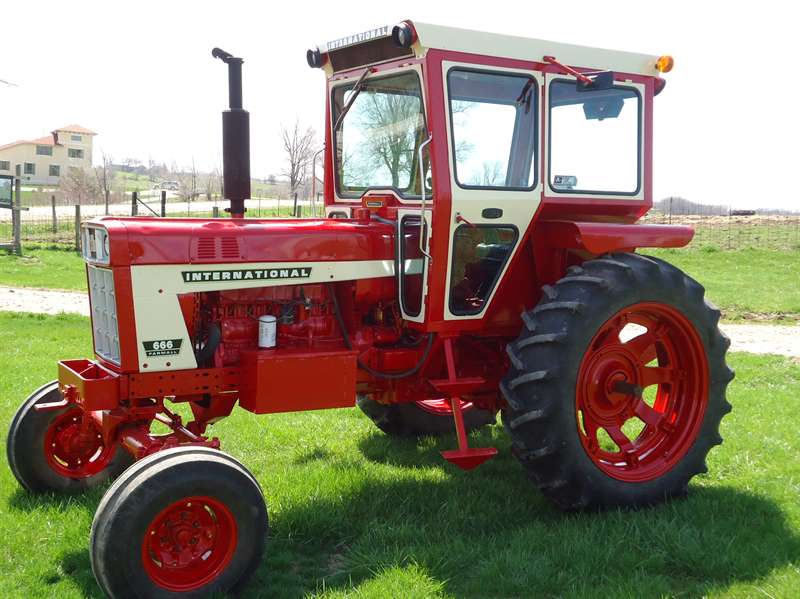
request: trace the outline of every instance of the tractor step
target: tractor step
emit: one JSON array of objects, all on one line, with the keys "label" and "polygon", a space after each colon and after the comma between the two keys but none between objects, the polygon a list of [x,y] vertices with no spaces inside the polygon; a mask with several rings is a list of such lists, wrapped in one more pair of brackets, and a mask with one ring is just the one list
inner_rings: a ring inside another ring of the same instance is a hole
[{"label": "tractor step", "polygon": [[465,471],[473,469],[497,455],[498,450],[492,447],[480,448],[468,448],[443,451],[441,453],[443,458]]}]

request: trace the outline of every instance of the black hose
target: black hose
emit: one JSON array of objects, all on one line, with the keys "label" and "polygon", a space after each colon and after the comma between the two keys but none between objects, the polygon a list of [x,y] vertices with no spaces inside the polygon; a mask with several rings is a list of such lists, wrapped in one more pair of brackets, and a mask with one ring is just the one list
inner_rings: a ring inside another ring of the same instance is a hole
[{"label": "black hose", "polygon": [[[405,371],[388,373],[375,370],[363,363],[361,359],[357,357],[357,365],[369,374],[377,378],[392,380],[406,378],[417,373],[427,360],[432,347],[434,337],[434,333],[429,333],[426,347],[417,364],[412,368]],[[353,347],[343,319],[335,290],[329,283],[328,287],[332,297],[336,319],[342,334],[343,340],[347,349],[352,350]]]},{"label": "black hose", "polygon": [[195,355],[198,367],[203,367],[207,366],[211,359],[221,340],[221,331],[219,325],[216,323],[211,323],[208,328],[208,334],[206,343],[203,347],[195,351]]}]

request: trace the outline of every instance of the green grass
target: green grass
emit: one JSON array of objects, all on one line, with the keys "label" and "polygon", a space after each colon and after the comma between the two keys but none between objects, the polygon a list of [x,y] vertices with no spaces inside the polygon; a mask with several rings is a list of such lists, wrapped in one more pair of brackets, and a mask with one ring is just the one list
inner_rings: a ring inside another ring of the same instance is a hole
[{"label": "green grass", "polygon": [[[735,409],[722,424],[725,443],[709,455],[709,474],[694,479],[689,498],[648,510],[569,515],[557,511],[533,488],[509,454],[509,441],[499,425],[473,436],[475,445],[497,445],[500,456],[467,474],[442,461],[437,451],[454,445],[454,439],[406,441],[388,439],[355,409],[255,417],[237,408],[232,417],[212,427],[226,451],[245,462],[265,490],[272,528],[265,559],[243,597],[450,597],[454,598],[519,597],[658,598],[664,597],[791,598],[800,590],[800,440],[796,427],[800,389],[800,365],[781,357],[734,354],[729,360],[738,373],[728,396]],[[31,496],[21,490],[6,467],[0,468],[0,573],[5,597],[101,597],[90,571],[87,547],[90,524],[103,489],[79,497]],[[92,348],[87,318],[0,314],[0,327],[8,341],[0,345],[0,359],[8,373],[0,379],[0,411],[4,433],[17,405],[38,385],[56,376],[56,359],[89,355]]]},{"label": "green grass", "polygon": [[83,259],[74,251],[55,249],[34,249],[24,248],[24,255],[20,257],[0,251],[0,285],[7,286],[35,287],[86,291],[86,281]]},{"label": "green grass", "polygon": [[699,250],[642,250],[642,253],[657,256],[673,264],[686,272],[705,286],[708,297],[723,310],[723,317],[727,320],[769,320],[791,322],[800,321],[800,250],[779,250],[748,249],[722,252],[707,248]]}]

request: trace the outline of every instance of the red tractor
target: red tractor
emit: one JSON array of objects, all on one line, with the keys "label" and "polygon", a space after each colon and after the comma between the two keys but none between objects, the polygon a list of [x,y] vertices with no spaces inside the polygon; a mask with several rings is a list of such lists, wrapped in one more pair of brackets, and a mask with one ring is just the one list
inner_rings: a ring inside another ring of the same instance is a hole
[{"label": "red tractor", "polygon": [[[91,306],[95,358],[60,361],[58,380],[38,388],[21,406],[8,433],[8,461],[20,484],[31,492],[82,491],[116,478],[98,507],[91,530],[91,564],[99,585],[111,597],[200,596],[242,587],[261,561],[269,521],[259,482],[207,434],[210,425],[230,414],[235,405],[257,414],[358,406],[385,434],[397,436],[456,434],[457,446],[442,456],[460,468],[471,469],[498,453],[494,448],[469,446],[469,431],[494,423],[498,412],[512,440],[512,452],[536,487],[563,510],[650,505],[685,493],[691,477],[705,471],[708,451],[720,442],[719,421],[730,409],[724,394],[733,374],[724,361],[729,342],[717,327],[720,313],[704,299],[704,287],[665,261],[635,252],[642,247],[684,247],[694,235],[690,227],[636,224],[652,206],[653,98],[663,90],[673,59],[468,31],[408,21],[330,42],[308,52],[307,61],[327,74],[323,219],[244,219],[244,201],[250,194],[248,113],[241,108],[241,60],[216,48],[212,54],[229,65],[230,109],[223,114],[224,179],[231,219],[101,218],[84,224],[82,236]],[[186,424],[168,405],[187,403],[193,416]],[[170,428],[167,435],[150,431],[156,421]]]}]

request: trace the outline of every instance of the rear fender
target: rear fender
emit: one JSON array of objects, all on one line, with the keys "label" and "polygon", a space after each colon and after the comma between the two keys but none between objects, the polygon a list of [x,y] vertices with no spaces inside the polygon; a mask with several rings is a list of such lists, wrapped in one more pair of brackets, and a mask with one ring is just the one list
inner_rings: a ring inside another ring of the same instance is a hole
[{"label": "rear fender", "polygon": [[595,256],[611,252],[632,250],[644,247],[670,248],[685,247],[694,237],[694,230],[691,226],[675,225],[604,223],[594,222],[546,221],[538,225],[534,233],[538,246],[586,252]]}]

